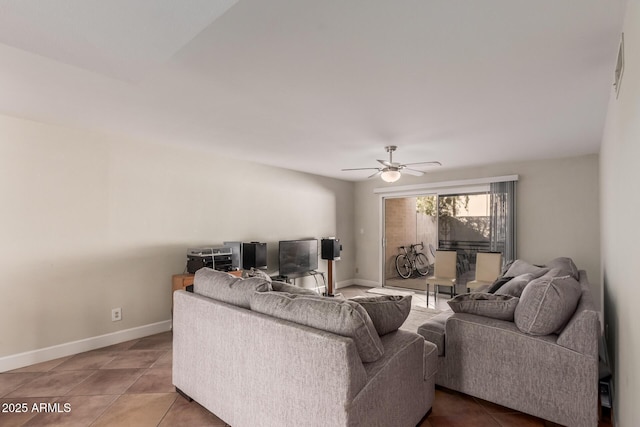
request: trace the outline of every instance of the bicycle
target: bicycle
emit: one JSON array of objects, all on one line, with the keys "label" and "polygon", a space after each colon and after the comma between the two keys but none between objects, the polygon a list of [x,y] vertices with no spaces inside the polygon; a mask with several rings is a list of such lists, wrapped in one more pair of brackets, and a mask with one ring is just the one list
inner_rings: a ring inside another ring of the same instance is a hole
[{"label": "bicycle", "polygon": [[403,278],[408,279],[412,274],[415,269],[419,275],[424,276],[428,275],[431,267],[425,254],[416,250],[419,245],[421,250],[425,248],[422,242],[419,244],[411,244],[408,251],[406,246],[401,246],[398,248],[404,252],[397,255],[395,261],[397,273]]}]

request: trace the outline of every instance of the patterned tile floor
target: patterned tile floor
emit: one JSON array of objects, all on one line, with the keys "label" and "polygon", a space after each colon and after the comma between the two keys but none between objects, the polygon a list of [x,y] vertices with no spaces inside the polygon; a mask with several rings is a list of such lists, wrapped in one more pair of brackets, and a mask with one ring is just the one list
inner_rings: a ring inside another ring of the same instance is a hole
[{"label": "patterned tile floor", "polygon": [[[172,333],[168,332],[30,366],[0,374],[0,426],[171,426],[226,426],[223,421],[194,402],[190,403],[176,393],[171,380],[172,351]],[[472,427],[476,426],[489,427],[550,426],[554,424],[449,390],[437,388],[432,413],[421,423],[420,427]],[[346,297],[365,294],[367,288],[353,286],[338,290]],[[430,308],[442,308],[446,304],[446,298],[439,298],[437,307],[430,298]],[[416,296],[416,304],[424,304],[424,294]],[[609,427],[611,423],[601,423],[599,427]]]},{"label": "patterned tile floor", "polygon": [[172,361],[172,332],[168,332],[31,366],[0,374],[0,425],[4,427],[11,426],[145,426],[225,426],[224,422],[197,404],[189,403],[175,392],[171,379]]}]

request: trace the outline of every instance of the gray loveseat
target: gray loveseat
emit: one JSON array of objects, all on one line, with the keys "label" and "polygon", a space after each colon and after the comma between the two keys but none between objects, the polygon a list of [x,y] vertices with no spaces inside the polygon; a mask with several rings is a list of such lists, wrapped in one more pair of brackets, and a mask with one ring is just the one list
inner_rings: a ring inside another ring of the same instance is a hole
[{"label": "gray loveseat", "polygon": [[[173,342],[173,383],[181,393],[193,399],[233,427],[304,426],[415,426],[430,410],[434,396],[434,382],[436,363],[436,347],[417,334],[399,330],[375,338],[381,345],[378,360],[364,363],[360,355],[362,350],[352,338],[267,315],[251,309],[253,294],[265,294],[266,299],[294,298],[280,292],[270,292],[271,286],[259,278],[241,279],[203,269],[196,273],[193,293],[178,290],[174,294]],[[336,299],[334,305],[341,311],[350,309]],[[298,296],[302,299],[322,298]]]},{"label": "gray loveseat", "polygon": [[[516,322],[461,312],[448,312],[442,313],[418,328],[418,332],[438,347],[438,370],[435,384],[567,426],[594,427],[598,425],[598,347],[600,332],[599,319],[591,295],[586,273],[575,269],[573,262],[569,260],[574,272],[551,270],[537,280],[547,284],[571,280],[558,275],[568,274],[577,278],[578,300],[567,321],[563,321],[561,329],[546,335],[524,333]],[[532,281],[523,288],[518,305],[523,303],[527,287],[531,285]],[[547,296],[558,292],[556,288],[546,287],[545,291]],[[544,308],[533,313],[540,316]]]}]

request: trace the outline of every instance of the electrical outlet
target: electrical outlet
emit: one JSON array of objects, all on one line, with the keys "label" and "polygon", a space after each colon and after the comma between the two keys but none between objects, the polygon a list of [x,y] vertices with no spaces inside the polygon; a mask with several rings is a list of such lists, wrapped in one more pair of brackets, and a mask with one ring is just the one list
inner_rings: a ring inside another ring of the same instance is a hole
[{"label": "electrical outlet", "polygon": [[122,320],[122,309],[120,308],[114,308],[113,310],[112,308],[111,317],[113,322]]}]

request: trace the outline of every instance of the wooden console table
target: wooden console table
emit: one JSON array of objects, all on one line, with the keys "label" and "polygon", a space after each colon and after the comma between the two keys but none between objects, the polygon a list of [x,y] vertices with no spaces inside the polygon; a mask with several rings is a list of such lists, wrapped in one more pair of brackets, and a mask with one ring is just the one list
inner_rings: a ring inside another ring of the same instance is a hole
[{"label": "wooden console table", "polygon": [[172,276],[172,293],[177,290],[185,290],[187,286],[192,285],[194,280],[194,274],[180,274]]},{"label": "wooden console table", "polygon": [[[187,286],[192,285],[194,280],[194,274],[178,274],[172,276],[172,293],[177,290],[185,290]],[[242,277],[242,270],[237,270],[235,271],[229,271],[228,273],[234,276],[238,277]]]}]

